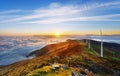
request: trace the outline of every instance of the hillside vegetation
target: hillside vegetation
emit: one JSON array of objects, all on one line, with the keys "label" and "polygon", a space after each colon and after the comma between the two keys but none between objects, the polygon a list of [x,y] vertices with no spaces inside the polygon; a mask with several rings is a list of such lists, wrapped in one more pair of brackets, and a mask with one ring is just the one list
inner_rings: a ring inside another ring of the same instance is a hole
[{"label": "hillside vegetation", "polygon": [[[0,68],[0,76],[27,76],[25,75],[30,76],[68,76],[74,71],[81,74],[91,76],[99,75],[100,76],[104,76],[111,75],[109,76],[117,75],[120,70],[120,68],[119,55],[115,56],[115,51],[110,51],[112,55],[110,56],[106,54],[105,57],[102,58],[98,55],[99,53],[99,46],[95,44],[92,44],[92,45],[95,50],[91,49],[88,49],[86,44],[84,41],[74,40],[67,40],[67,41],[55,44],[51,44],[46,46],[41,49],[35,51],[29,54],[28,57],[33,55],[37,56],[35,58],[27,60],[25,60],[8,65]],[[54,72],[51,68],[53,67],[51,65],[55,64],[53,63],[58,63],[65,66],[59,68],[58,70],[54,70]],[[104,50],[109,52],[109,49],[107,48],[103,48],[107,50]],[[97,52],[98,54],[96,54]],[[96,50],[98,51],[95,51]]]}]

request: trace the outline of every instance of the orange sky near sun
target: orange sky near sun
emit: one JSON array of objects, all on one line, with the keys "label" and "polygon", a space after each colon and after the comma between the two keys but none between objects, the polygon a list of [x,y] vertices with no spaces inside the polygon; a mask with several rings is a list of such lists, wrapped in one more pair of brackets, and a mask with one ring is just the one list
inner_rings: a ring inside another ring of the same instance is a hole
[{"label": "orange sky near sun", "polygon": [[[90,31],[76,32],[71,32],[73,31],[69,32],[58,32],[60,31],[56,32],[45,33],[39,32],[23,32],[25,33],[21,32],[17,32],[16,33],[14,32],[15,33],[11,32],[7,33],[9,32],[4,33],[0,33],[0,36],[24,36],[27,35],[25,36],[34,35],[56,35],[56,33],[59,33],[61,35],[80,35],[93,34],[98,34],[99,36],[100,32],[98,31]],[[104,35],[109,35],[120,34],[120,31],[102,31]]]}]

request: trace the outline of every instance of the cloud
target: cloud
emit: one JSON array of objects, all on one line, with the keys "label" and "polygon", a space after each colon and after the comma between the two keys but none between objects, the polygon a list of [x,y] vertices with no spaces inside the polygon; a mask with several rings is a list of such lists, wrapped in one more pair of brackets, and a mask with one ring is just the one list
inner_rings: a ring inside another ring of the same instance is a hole
[{"label": "cloud", "polygon": [[[52,23],[50,24],[57,23],[65,22],[74,21],[110,21],[108,20],[113,21],[120,21],[116,19],[112,19],[111,17],[115,17],[116,17],[114,13],[113,16],[112,15],[100,16],[102,15],[98,16],[92,16],[88,17],[84,16],[86,17],[81,16],[83,12],[84,13],[85,12],[86,13],[90,13],[88,12],[92,10],[94,11],[95,9],[107,7],[110,8],[110,6],[120,5],[120,2],[108,2],[106,3],[92,3],[92,4],[90,3],[82,5],[69,5],[63,6],[57,3],[52,3],[46,8],[41,8],[33,10],[32,11],[31,15],[23,15],[22,17],[18,17],[7,20],[2,21],[0,21],[4,23],[5,22],[14,22],[29,23],[34,23],[47,24]],[[5,12],[8,13],[17,12],[19,11],[7,11],[9,12]],[[1,13],[3,13],[2,11]],[[93,19],[94,18],[96,19]]]},{"label": "cloud", "polygon": [[119,17],[120,18],[120,14],[114,14],[110,15],[98,16],[82,17],[68,18],[51,18],[49,19],[36,21],[24,22],[22,23],[26,23],[39,24],[53,24],[67,22],[80,21],[120,21],[120,19],[111,19],[111,18],[115,17]]},{"label": "cloud", "polygon": [[9,14],[13,13],[11,14],[15,13],[22,12],[22,10],[7,10],[9,11],[4,11],[0,12],[0,15],[3,14],[1,15],[5,14]]},{"label": "cloud", "polygon": [[49,7],[50,8],[57,8],[61,6],[60,4],[54,2],[50,4]]},{"label": "cloud", "polygon": [[72,6],[64,6],[62,7],[56,8],[46,9],[42,9],[34,10],[34,13],[31,15],[26,16],[13,19],[7,21],[9,22],[20,21],[24,20],[37,19],[46,17],[50,17],[63,16],[69,16],[75,14],[76,14],[80,11]]}]

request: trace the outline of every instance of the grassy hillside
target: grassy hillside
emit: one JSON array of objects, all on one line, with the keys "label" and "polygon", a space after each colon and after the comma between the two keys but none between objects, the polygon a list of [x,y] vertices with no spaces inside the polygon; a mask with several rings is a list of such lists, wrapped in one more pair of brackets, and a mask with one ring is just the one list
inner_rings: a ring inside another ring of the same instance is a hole
[{"label": "grassy hillside", "polygon": [[47,56],[57,56],[55,55],[60,56],[65,56],[66,57],[72,55],[80,55],[80,53],[82,53],[85,47],[85,43],[83,42],[82,42],[75,40],[68,40],[65,42],[63,42],[55,44],[48,45],[43,48],[39,50],[37,50],[31,53],[29,56],[33,54],[35,54],[37,56],[44,56],[42,55]]},{"label": "grassy hillside", "polygon": [[[44,47],[41,49],[35,51],[29,54],[29,56],[34,55],[32,54],[36,55],[36,57],[32,59],[22,61],[14,63],[15,64],[8,65],[0,68],[0,76],[5,76],[3,75],[12,76],[47,76],[69,76],[73,70],[81,74],[88,75],[88,76],[101,75],[101,76],[108,75],[115,75],[116,73],[116,71],[120,71],[120,68],[119,55],[115,56],[115,51],[110,52],[111,56],[110,56],[106,54],[104,58],[98,57],[100,56],[95,53],[99,53],[99,45],[93,44],[92,43],[92,47],[96,50],[90,49],[88,49],[84,41],[74,40],[68,40],[65,42],[63,42],[55,44],[48,45]],[[53,71],[51,65],[55,63],[57,63],[68,66],[67,67],[67,69],[59,68],[59,70],[57,70]],[[108,49],[105,51],[109,51],[109,49],[105,48],[103,49]],[[88,71],[85,70],[87,69]]]}]

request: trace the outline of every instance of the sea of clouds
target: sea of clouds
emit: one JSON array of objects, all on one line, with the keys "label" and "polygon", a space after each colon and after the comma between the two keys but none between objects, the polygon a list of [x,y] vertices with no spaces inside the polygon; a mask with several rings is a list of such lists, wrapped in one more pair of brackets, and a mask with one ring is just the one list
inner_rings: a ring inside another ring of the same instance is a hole
[{"label": "sea of clouds", "polygon": [[28,59],[26,56],[31,52],[41,48],[48,44],[50,44],[55,43],[61,41],[58,39],[45,38],[37,37],[0,37],[0,65],[6,65],[22,60]]},{"label": "sea of clouds", "polygon": [[[22,37],[24,36],[20,37],[15,37],[1,36],[0,39],[0,65],[6,65],[22,60],[28,59],[30,58],[26,57],[29,53],[38,49],[40,49],[46,45],[55,43],[67,40],[68,39],[87,39],[85,38],[90,39],[100,41],[101,37],[99,36],[69,36],[62,38],[53,38],[49,37],[51,38],[47,37],[34,37],[30,36],[26,37],[27,36]],[[107,42],[118,43],[120,44],[120,36],[103,36],[102,39],[103,37],[103,41]]]}]

